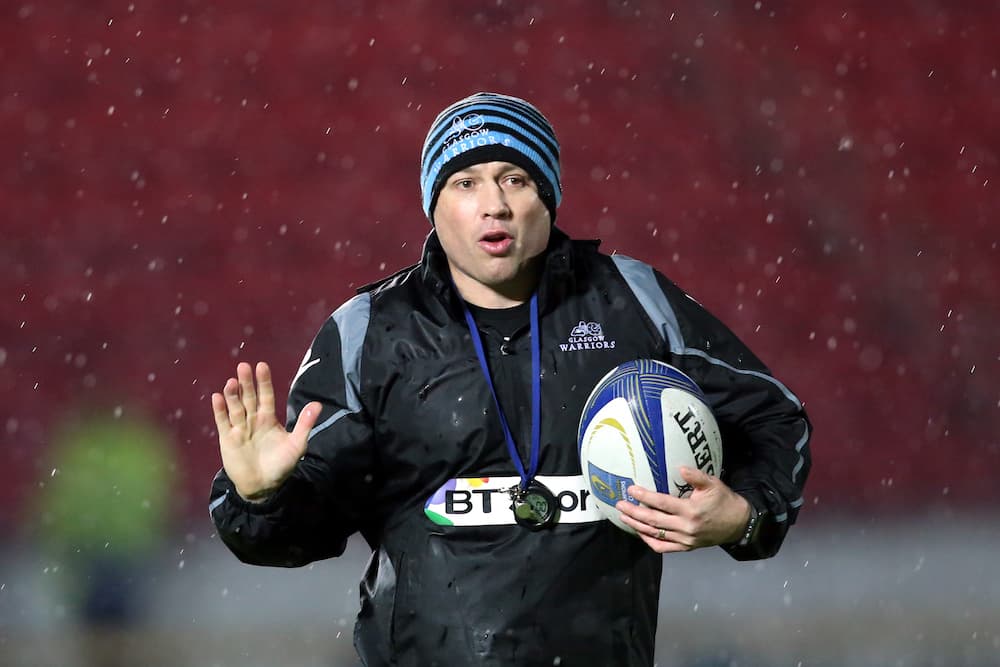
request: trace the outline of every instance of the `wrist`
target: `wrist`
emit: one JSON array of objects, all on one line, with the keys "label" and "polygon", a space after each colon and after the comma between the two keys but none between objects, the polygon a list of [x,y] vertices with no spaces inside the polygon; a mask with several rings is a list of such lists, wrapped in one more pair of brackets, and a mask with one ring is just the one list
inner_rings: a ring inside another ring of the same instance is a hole
[{"label": "wrist", "polygon": [[752,504],[743,496],[737,493],[735,496],[738,501],[740,510],[733,512],[734,518],[732,528],[723,543],[737,544],[743,538],[747,524],[752,519],[754,512]]},{"label": "wrist", "polygon": [[244,502],[252,504],[262,504],[274,496],[277,489],[262,489],[251,492],[243,490],[233,484],[233,488],[237,494]]},{"label": "wrist", "polygon": [[759,534],[761,526],[763,523],[767,514],[766,510],[757,507],[748,500],[749,515],[736,544],[742,547],[750,545],[755,543]]}]

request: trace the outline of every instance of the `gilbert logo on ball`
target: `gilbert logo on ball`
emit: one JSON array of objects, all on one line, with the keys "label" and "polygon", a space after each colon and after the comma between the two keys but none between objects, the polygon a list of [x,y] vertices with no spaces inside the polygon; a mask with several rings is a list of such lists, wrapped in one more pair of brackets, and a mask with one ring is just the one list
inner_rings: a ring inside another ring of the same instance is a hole
[{"label": "gilbert logo on ball", "polygon": [[588,398],[581,416],[578,434],[578,444],[581,467],[599,511],[621,529],[634,534],[632,529],[621,522],[615,505],[620,499],[639,504],[626,491],[633,484],[679,497],[687,496],[692,490],[679,473],[680,466],[696,468],[708,474],[719,475],[722,467],[722,445],[718,425],[702,391],[694,381],[675,367],[657,360],[641,359],[623,364],[613,369],[599,381]]}]

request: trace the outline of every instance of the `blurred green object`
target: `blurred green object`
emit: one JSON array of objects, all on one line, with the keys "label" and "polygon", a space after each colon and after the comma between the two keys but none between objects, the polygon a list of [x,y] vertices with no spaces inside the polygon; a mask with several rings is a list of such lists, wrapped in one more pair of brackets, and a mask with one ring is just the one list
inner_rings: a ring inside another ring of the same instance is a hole
[{"label": "blurred green object", "polygon": [[120,667],[149,663],[144,643],[137,639],[151,605],[150,591],[169,534],[174,502],[176,469],[172,439],[155,422],[138,417],[122,417],[120,408],[107,412],[89,411],[66,421],[53,438],[39,482],[30,524],[47,561],[45,569],[56,609],[66,609],[76,626],[74,654],[81,665],[92,667]]},{"label": "blurred green object", "polygon": [[170,516],[169,498],[176,470],[169,438],[153,424],[139,419],[104,417],[77,420],[60,430],[53,442],[50,454],[51,472],[41,480],[37,520],[38,538],[55,555],[79,554],[94,557],[98,552],[115,559],[129,560],[142,557],[155,549],[164,536]]}]

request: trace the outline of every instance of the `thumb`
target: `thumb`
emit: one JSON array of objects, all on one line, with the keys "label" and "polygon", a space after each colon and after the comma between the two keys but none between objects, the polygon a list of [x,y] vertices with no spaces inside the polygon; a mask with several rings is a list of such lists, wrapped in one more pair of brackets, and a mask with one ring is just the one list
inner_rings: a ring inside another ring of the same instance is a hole
[{"label": "thumb", "polygon": [[686,466],[681,466],[680,471],[682,478],[696,489],[705,489],[711,487],[713,480],[710,476],[698,469]]},{"label": "thumb", "polygon": [[307,440],[309,433],[314,426],[321,412],[322,404],[314,401],[307,404],[298,416],[295,426],[292,432],[294,438],[303,442]]}]

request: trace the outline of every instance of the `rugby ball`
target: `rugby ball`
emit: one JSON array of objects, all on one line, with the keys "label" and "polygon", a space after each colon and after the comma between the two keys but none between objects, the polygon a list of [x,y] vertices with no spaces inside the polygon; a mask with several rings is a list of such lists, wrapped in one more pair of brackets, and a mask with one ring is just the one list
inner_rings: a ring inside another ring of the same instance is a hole
[{"label": "rugby ball", "polygon": [[680,475],[680,466],[696,468],[710,475],[720,475],[722,463],[722,444],[718,425],[702,391],[694,381],[675,367],[657,360],[639,359],[618,366],[606,374],[593,389],[582,412],[578,432],[578,448],[582,471],[589,484],[590,493],[600,513],[626,532],[635,533],[633,529],[620,521],[615,505],[620,499],[639,504],[626,490],[633,484],[678,497],[686,497],[693,490]]}]

